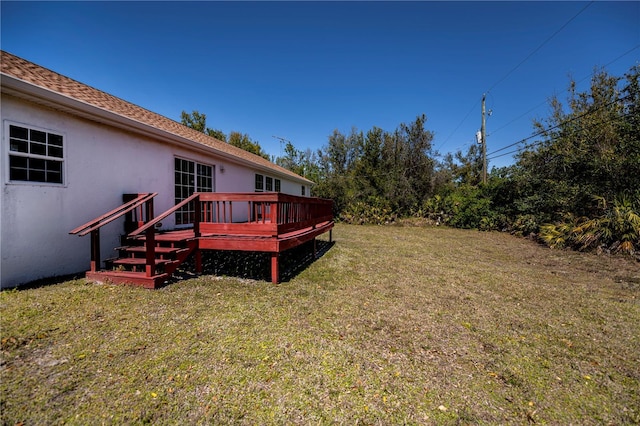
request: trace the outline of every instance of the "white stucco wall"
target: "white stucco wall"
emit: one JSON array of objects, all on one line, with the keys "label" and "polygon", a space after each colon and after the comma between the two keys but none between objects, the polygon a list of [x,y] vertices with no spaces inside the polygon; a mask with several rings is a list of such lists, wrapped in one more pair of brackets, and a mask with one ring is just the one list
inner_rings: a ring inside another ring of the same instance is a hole
[{"label": "white stucco wall", "polygon": [[[79,118],[9,96],[2,95],[2,124],[0,226],[0,282],[3,289],[41,278],[74,273],[88,270],[90,261],[90,238],[68,235],[70,230],[122,204],[122,194],[127,193],[158,192],[153,204],[157,215],[174,205],[174,160],[175,156],[215,166],[214,188],[218,192],[253,192],[255,170],[216,157],[163,143],[88,120]],[[64,136],[65,185],[55,185],[24,182],[17,183],[9,182],[8,161],[8,123],[47,130]],[[114,255],[113,248],[119,246],[119,237],[123,232],[123,218],[101,228],[101,258],[105,259]],[[300,196],[300,185],[279,176],[282,182],[282,191]],[[163,222],[163,229],[173,229],[175,219],[171,216]]]}]

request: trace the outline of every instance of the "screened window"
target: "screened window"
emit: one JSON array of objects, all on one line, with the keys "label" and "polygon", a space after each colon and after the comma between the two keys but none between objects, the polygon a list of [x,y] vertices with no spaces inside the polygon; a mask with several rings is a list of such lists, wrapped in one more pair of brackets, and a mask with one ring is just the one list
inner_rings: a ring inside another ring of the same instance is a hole
[{"label": "screened window", "polygon": [[64,180],[63,168],[64,164],[64,155],[63,136],[45,131],[13,125],[9,125],[9,181],[16,181],[39,182],[58,184],[62,184]]},{"label": "screened window", "polygon": [[[214,187],[213,176],[213,167],[208,165],[201,164],[188,160],[177,158],[175,160],[175,205],[189,197],[195,192],[212,192]],[[195,207],[194,203],[189,203],[176,211],[176,225],[181,225],[193,223],[195,216]]]},{"label": "screened window", "polygon": [[268,193],[269,192],[273,191],[273,178],[271,177],[266,177],[265,180],[265,189]]},{"label": "screened window", "polygon": [[275,192],[281,192],[281,183],[280,179],[275,179]]},{"label": "screened window", "polygon": [[306,195],[306,188],[303,184],[301,187],[301,195],[304,196]]}]

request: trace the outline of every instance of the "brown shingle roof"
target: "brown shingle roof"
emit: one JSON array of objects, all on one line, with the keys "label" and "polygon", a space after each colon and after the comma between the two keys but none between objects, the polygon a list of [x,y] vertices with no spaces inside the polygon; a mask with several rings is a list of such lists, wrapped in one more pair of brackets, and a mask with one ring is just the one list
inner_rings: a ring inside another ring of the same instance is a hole
[{"label": "brown shingle roof", "polygon": [[1,73],[45,89],[90,105],[125,118],[150,126],[211,148],[215,151],[222,152],[259,167],[269,169],[276,173],[289,176],[295,179],[310,182],[306,179],[259,156],[246,151],[197,131],[161,115],[79,82],[4,51],[1,51]]}]

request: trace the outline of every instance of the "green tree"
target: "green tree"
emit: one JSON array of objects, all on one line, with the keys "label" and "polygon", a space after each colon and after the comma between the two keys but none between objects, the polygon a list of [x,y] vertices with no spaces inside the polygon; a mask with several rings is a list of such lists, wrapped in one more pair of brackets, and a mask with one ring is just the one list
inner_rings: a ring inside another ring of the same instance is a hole
[{"label": "green tree", "polygon": [[294,145],[288,140],[284,148],[284,155],[280,157],[277,157],[275,163],[284,168],[300,175],[302,175],[304,171],[303,158],[303,152],[296,149]]},{"label": "green tree", "polygon": [[481,145],[477,144],[472,144],[469,148],[466,154],[464,154],[459,150],[454,154],[455,161],[452,167],[452,173],[455,182],[463,184],[476,185],[480,185],[482,178],[482,170],[483,166]]},{"label": "green tree", "polygon": [[185,110],[181,112],[181,123],[186,126],[215,138],[222,141],[226,141],[226,135],[220,130],[208,128],[206,125],[206,114],[198,112],[199,111],[195,110],[188,114]]},{"label": "green tree", "polygon": [[356,149],[359,154],[354,166],[355,183],[359,197],[364,200],[371,200],[383,195],[385,179],[385,172],[382,167],[382,149],[385,132],[380,128],[374,127],[363,136],[355,139],[360,146]]},{"label": "green tree", "polygon": [[321,179],[316,188],[316,194],[333,199],[338,213],[350,207],[348,212],[367,215],[367,208],[374,213],[368,216],[384,220],[398,214],[408,214],[420,208],[421,203],[433,193],[434,183],[433,177],[435,162],[432,150],[433,134],[425,129],[426,115],[420,115],[415,121],[408,124],[401,123],[393,133],[387,132],[375,126],[365,133],[353,127],[348,136],[336,130],[328,137],[328,142],[318,154],[318,173]]},{"label": "green tree", "polygon": [[231,131],[228,137],[228,143],[232,145],[262,157],[270,161],[269,155],[265,152],[257,141],[253,141],[248,135],[235,131]]},{"label": "green tree", "polygon": [[195,110],[190,113],[182,111],[181,116],[181,123],[193,129],[204,133],[210,136],[252,153],[260,156],[270,161],[270,156],[265,152],[257,141],[253,141],[248,135],[233,130],[228,136],[220,130],[210,128],[206,126],[206,115]]},{"label": "green tree", "polygon": [[435,161],[432,149],[433,133],[425,129],[426,115],[422,114],[409,124],[401,123],[397,130],[385,140],[384,153],[386,166],[390,172],[386,190],[387,197],[398,214],[406,215],[419,208],[433,193],[433,176],[435,168]]},{"label": "green tree", "polygon": [[328,137],[328,143],[318,153],[318,164],[319,174],[322,179],[317,184],[314,189],[316,194],[321,197],[333,199],[334,203],[334,214],[338,215],[347,205],[350,198],[353,192],[351,175],[349,172],[349,158],[353,157],[350,150],[348,138],[337,129]]},{"label": "green tree", "polygon": [[519,155],[515,177],[523,195],[522,205],[545,221],[558,220],[568,212],[580,216],[592,216],[600,210],[595,196],[604,197],[610,204],[617,195],[640,187],[640,146],[637,114],[638,84],[638,66],[627,76],[627,84],[620,89],[621,78],[611,76],[603,71],[596,72],[591,81],[590,90],[583,92],[576,91],[576,82],[569,83],[567,112],[557,97],[552,98],[550,104],[552,112],[549,118],[533,123],[541,138]]}]

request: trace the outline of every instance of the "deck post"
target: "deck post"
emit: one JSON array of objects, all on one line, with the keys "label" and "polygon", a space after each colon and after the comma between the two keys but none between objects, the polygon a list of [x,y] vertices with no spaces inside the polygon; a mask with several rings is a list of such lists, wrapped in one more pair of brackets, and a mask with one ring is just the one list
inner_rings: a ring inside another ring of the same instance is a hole
[{"label": "deck post", "polygon": [[280,282],[279,278],[279,253],[274,251],[271,255],[271,279],[272,283],[276,284]]},{"label": "deck post", "polygon": [[91,254],[90,271],[95,272],[99,271],[101,267],[100,252],[100,229],[98,228],[91,231],[91,242],[90,240],[91,248]]},{"label": "deck post", "polygon": [[313,259],[316,259],[317,257],[317,241],[315,237],[313,239]]},{"label": "deck post", "polygon": [[332,229],[330,229],[329,232],[329,242],[332,243]]},{"label": "deck post", "polygon": [[152,198],[145,202],[145,217],[143,222],[142,217],[142,212],[141,210],[140,215],[138,218],[138,222],[137,227],[141,227],[143,224],[148,222],[154,219],[154,203],[153,198]]}]

